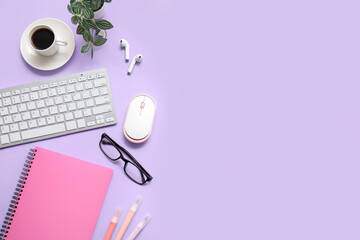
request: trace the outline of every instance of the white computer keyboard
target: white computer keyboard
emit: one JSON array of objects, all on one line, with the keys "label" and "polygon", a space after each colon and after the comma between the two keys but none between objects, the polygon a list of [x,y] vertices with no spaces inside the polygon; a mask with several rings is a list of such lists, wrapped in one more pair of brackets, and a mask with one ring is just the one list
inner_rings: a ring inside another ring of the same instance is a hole
[{"label": "white computer keyboard", "polygon": [[8,88],[0,89],[0,148],[67,134],[110,125],[117,123],[111,92],[106,69],[98,69],[92,71],[74,74],[54,79],[40,81]]}]

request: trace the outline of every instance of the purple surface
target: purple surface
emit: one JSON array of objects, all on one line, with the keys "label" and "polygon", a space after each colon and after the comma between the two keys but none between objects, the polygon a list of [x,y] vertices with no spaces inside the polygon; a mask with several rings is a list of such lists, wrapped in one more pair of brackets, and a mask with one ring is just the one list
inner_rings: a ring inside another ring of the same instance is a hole
[{"label": "purple surface", "polygon": [[[3,3],[3,19],[6,23],[0,42],[3,48],[1,64],[1,88],[103,67],[107,67],[113,92],[119,125],[0,150],[0,215],[4,214],[28,148],[36,145],[113,168],[114,175],[92,239],[101,240],[117,205],[127,211],[137,195],[142,195],[144,200],[128,230],[126,236],[148,211],[154,217],[137,239],[247,239],[301,240],[306,239],[359,239],[360,210],[358,189],[360,118],[359,109],[359,1],[192,1],[188,0],[176,1],[159,0],[149,1],[114,1],[107,10],[106,17],[117,27],[110,31],[108,43],[95,51],[95,58],[91,62],[89,56],[79,53],[83,40],[77,35],[75,54],[67,65],[56,71],[42,72],[32,69],[22,59],[19,49],[20,36],[27,25],[39,18],[54,17],[71,24],[65,1],[23,1],[16,7],[9,1]],[[127,142],[122,133],[122,125],[130,98],[144,92],[154,97],[158,108],[152,135],[146,144],[136,145]],[[149,186],[138,186],[129,181],[119,167],[107,161],[96,145],[102,132],[106,132],[134,155],[155,178]],[[144,59],[129,78],[126,74],[128,64],[124,64],[124,51],[119,48],[120,37],[129,40],[131,57],[142,52]]]}]

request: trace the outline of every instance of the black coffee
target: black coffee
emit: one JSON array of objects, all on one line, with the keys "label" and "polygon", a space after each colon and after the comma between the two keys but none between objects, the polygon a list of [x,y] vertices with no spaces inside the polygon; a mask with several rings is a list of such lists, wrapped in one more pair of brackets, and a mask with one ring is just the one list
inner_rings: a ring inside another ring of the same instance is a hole
[{"label": "black coffee", "polygon": [[54,41],[54,33],[50,30],[45,28],[41,28],[41,29],[36,30],[33,34],[31,38],[33,44],[37,49],[42,50],[49,48],[53,43]]}]

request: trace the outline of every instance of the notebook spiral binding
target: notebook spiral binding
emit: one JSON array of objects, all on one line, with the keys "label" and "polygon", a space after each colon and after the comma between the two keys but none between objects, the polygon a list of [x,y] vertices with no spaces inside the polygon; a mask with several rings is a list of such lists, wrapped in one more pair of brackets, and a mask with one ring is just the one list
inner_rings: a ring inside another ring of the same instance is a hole
[{"label": "notebook spiral binding", "polygon": [[0,229],[0,240],[6,240],[7,236],[8,233],[11,227],[11,224],[16,214],[17,206],[18,205],[21,198],[21,196],[31,169],[37,150],[35,149],[30,149],[30,150],[27,157],[25,161],[24,167],[21,172],[17,185],[14,192],[8,209],[4,220],[2,225]]}]

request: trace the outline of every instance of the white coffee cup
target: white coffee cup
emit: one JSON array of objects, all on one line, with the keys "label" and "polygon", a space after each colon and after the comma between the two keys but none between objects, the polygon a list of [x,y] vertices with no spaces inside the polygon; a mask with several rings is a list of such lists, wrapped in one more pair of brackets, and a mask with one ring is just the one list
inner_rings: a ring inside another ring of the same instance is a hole
[{"label": "white coffee cup", "polygon": [[62,41],[58,39],[54,32],[52,28],[46,25],[37,25],[30,31],[29,38],[29,43],[32,49],[36,52],[44,56],[49,56],[54,55],[58,50],[60,45],[61,46],[67,46],[68,43],[66,41]]}]

